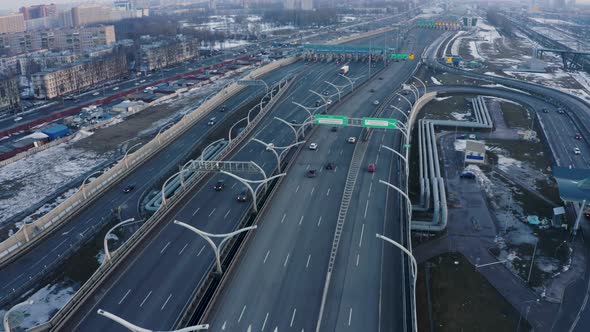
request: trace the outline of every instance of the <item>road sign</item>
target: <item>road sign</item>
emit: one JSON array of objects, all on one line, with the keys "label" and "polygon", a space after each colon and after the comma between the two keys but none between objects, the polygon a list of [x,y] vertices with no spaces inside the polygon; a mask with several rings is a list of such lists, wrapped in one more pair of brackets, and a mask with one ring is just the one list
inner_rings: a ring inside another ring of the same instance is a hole
[{"label": "road sign", "polygon": [[447,62],[448,63],[452,63],[453,59],[453,57],[447,57],[446,63]]},{"label": "road sign", "polygon": [[408,56],[408,57],[410,60],[414,60],[415,56],[414,53],[410,53]]},{"label": "road sign", "polygon": [[328,115],[316,115],[315,114],[314,119],[315,124],[336,125],[345,126],[347,123],[348,119],[346,116]]},{"label": "road sign", "polygon": [[387,118],[373,118],[365,117],[363,118],[362,119],[362,126],[365,127],[373,128],[392,129],[396,129],[397,127],[397,119]]},{"label": "road sign", "polygon": [[410,148],[411,146],[411,144],[404,144],[403,147],[406,148]]}]

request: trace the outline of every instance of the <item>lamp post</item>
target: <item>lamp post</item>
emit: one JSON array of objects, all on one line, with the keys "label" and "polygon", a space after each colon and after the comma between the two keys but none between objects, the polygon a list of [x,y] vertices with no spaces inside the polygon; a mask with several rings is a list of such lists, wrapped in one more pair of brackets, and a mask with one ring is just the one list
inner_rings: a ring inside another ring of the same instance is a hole
[{"label": "lamp post", "polygon": [[407,203],[407,212],[409,216],[409,222],[411,221],[412,211],[412,203],[408,195],[403,191],[397,187],[385,181],[381,180],[379,180],[379,183],[383,184],[395,190],[399,193],[406,199]]},{"label": "lamp post", "polygon": [[397,95],[405,100],[410,106],[411,109],[413,106],[413,105],[408,98],[407,98],[401,94],[400,93],[396,93],[396,95]]},{"label": "lamp post", "polygon": [[[258,227],[256,225],[243,228],[233,232],[224,234],[214,234],[202,231],[192,226],[174,219],[174,224],[184,227],[192,231],[207,241],[211,246],[214,251],[216,258],[217,273],[223,273],[220,258],[220,250],[224,243],[232,237],[243,232],[250,230],[256,229]],[[212,238],[223,238],[219,245],[217,245],[213,242]]]},{"label": "lamp post", "polygon": [[390,105],[390,107],[398,111],[405,117],[406,121],[407,123],[408,121],[408,115],[399,108],[393,105]]},{"label": "lamp post", "polygon": [[137,223],[143,221],[141,220],[135,221],[135,219],[134,218],[130,218],[117,224],[107,231],[107,232],[104,237],[103,241],[103,245],[105,253],[105,262],[111,260],[111,256],[110,252],[108,248],[108,237],[112,231],[119,227],[124,225],[127,224]]},{"label": "lamp post", "polygon": [[124,159],[126,169],[128,169],[129,168],[128,161],[127,157],[130,151],[134,148],[143,144],[141,142],[134,145],[128,149],[127,150],[123,158],[123,161]]},{"label": "lamp post", "polygon": [[417,80],[423,85],[424,89],[424,94],[428,93],[427,92],[427,88],[425,82],[419,78],[415,76],[412,76],[413,78]]},{"label": "lamp post", "polygon": [[82,183],[80,190],[82,190],[82,192],[84,199],[87,199],[86,189],[86,183],[90,177],[96,174],[100,173],[104,173],[104,170],[101,170],[94,172],[87,176]]},{"label": "lamp post", "polygon": [[12,312],[20,307],[27,305],[31,305],[35,302],[31,300],[28,301],[24,302],[15,305],[7,311],[4,315],[3,322],[4,330],[5,332],[9,332],[11,331],[9,323],[9,316]]},{"label": "lamp post", "polygon": [[168,128],[172,126],[174,124],[170,123],[166,125],[161,128],[160,129],[157,134],[156,136],[158,139],[158,144],[161,144],[161,134],[163,130]]},{"label": "lamp post", "polygon": [[[271,151],[275,156],[277,161],[277,166],[279,174],[281,171],[281,160],[283,156],[283,152],[284,153],[293,147],[306,143],[303,141],[297,142],[287,146],[282,147],[278,147],[271,143],[267,143],[253,137],[252,141],[259,143],[265,146],[265,147],[267,151]],[[279,153],[277,153],[276,149],[277,150],[283,150]]]},{"label": "lamp post", "polygon": [[[123,326],[133,332],[157,332],[149,329],[142,328],[127,321],[113,314],[102,309],[98,309],[97,312],[98,314],[107,318]],[[203,330],[207,330],[210,326],[207,324],[201,324],[199,325],[183,328],[177,330],[167,331],[170,332],[189,332]]]}]

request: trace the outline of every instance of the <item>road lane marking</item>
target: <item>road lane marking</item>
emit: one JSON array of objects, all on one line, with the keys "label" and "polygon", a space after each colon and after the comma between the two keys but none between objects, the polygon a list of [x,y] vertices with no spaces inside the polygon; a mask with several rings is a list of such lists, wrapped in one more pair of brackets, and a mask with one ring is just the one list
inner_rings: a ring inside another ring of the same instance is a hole
[{"label": "road lane marking", "polygon": [[167,248],[170,244],[170,242],[168,242],[163,248],[160,253],[162,254]]},{"label": "road lane marking", "polygon": [[337,166],[335,166],[334,171],[335,173],[337,170]]},{"label": "road lane marking", "polygon": [[64,239],[64,240],[51,250],[51,252],[52,252],[59,248],[63,243],[67,241],[67,239]]},{"label": "road lane marking", "polygon": [[376,161],[375,160],[375,165],[377,165],[379,158],[379,154],[377,154]]},{"label": "road lane marking", "polygon": [[343,150],[342,148],[339,154],[342,155],[343,154]]},{"label": "road lane marking", "polygon": [[312,196],[315,190],[315,186],[314,186],[311,191],[311,194]]},{"label": "road lane marking", "polygon": [[289,252],[288,255],[287,255],[284,263],[284,267],[286,267],[290,254]]},{"label": "road lane marking", "polygon": [[140,306],[141,308],[150,296],[152,293],[151,289],[150,291],[141,303]]},{"label": "road lane marking", "polygon": [[285,213],[282,218],[281,221],[281,223],[283,223],[286,217],[286,213]]},{"label": "road lane marking", "polygon": [[204,249],[205,247],[205,245],[203,245],[199,251],[197,255],[197,257],[200,256],[200,255]]},{"label": "road lane marking", "polygon": [[374,178],[375,173],[373,171],[371,178],[372,181]]},{"label": "road lane marking", "polygon": [[360,237],[359,242],[359,247],[363,246],[362,245],[362,241],[364,232],[364,224],[365,226],[364,222],[362,225]]},{"label": "road lane marking", "polygon": [[352,311],[352,306],[349,311],[349,316],[348,323],[349,327],[351,325]]},{"label": "road lane marking", "polygon": [[261,330],[262,331],[264,331],[266,323],[267,323],[268,315],[269,317],[269,312],[267,312],[264,320],[263,323]]},{"label": "road lane marking", "polygon": [[210,218],[211,216],[216,210],[216,208],[214,208],[209,215]]},{"label": "road lane marking", "polygon": [[357,267],[359,264],[360,254],[357,254],[356,265]]},{"label": "road lane marking", "polygon": [[372,183],[371,181],[368,194],[368,198],[370,198],[372,189]]},{"label": "road lane marking", "polygon": [[268,250],[263,261],[263,265],[265,263],[270,252],[270,250]]},{"label": "road lane marking", "polygon": [[297,193],[300,187],[299,185],[298,185],[295,191],[295,193]]},{"label": "road lane marking", "polygon": [[302,223],[302,221],[304,216],[302,215],[300,219],[299,224],[300,226]]},{"label": "road lane marking", "polygon": [[326,196],[329,196],[330,192],[330,188],[331,189],[330,187],[327,191]]},{"label": "road lane marking", "polygon": [[231,189],[233,189],[237,183],[234,183],[231,187]]},{"label": "road lane marking", "polygon": [[224,321],[224,322],[221,328],[222,331],[225,330],[227,321]]},{"label": "road lane marking", "polygon": [[318,220],[317,226],[319,227],[321,223],[322,217],[320,216]]},{"label": "road lane marking", "polygon": [[366,205],[364,213],[364,219],[366,219],[367,212],[369,203],[369,199],[367,199]]},{"label": "road lane marking", "polygon": [[226,219],[229,214],[231,210],[232,209],[229,209],[224,216],[224,219]]},{"label": "road lane marking", "polygon": [[238,324],[241,320],[243,315],[246,308],[246,306],[245,304],[238,319]]},{"label": "road lane marking", "polygon": [[311,254],[309,254],[308,257],[306,265],[306,268],[308,268],[311,256]]},{"label": "road lane marking", "polygon": [[197,212],[198,214],[198,211],[201,209],[199,208],[197,208],[193,213],[192,215],[194,216]]},{"label": "road lane marking", "polygon": [[182,253],[186,248],[190,242],[187,242],[183,247],[179,253],[177,254],[179,255],[183,254]]},{"label": "road lane marking", "polygon": [[260,166],[263,168],[265,167],[266,163],[264,163]]},{"label": "road lane marking", "polygon": [[32,265],[30,266],[33,267],[38,264],[42,262],[48,255],[48,254],[42,257],[42,258]]},{"label": "road lane marking", "polygon": [[161,308],[162,311],[164,309],[166,305],[169,301],[172,295],[170,292],[169,296],[164,303]]},{"label": "road lane marking", "polygon": [[290,325],[291,328],[293,325],[294,320],[296,312],[296,308],[294,308],[294,309],[291,320]]},{"label": "road lane marking", "polygon": [[131,289],[129,289],[121,299],[118,303],[119,305],[124,301],[131,291]]},{"label": "road lane marking", "polygon": [[307,171],[310,167],[309,163],[306,167],[306,169]]}]

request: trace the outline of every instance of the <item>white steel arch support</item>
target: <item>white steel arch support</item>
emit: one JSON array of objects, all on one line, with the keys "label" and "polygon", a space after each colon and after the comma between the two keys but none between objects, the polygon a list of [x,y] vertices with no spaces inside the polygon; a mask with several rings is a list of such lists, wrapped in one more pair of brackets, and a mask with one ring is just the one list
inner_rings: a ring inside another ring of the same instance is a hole
[{"label": "white steel arch support", "polygon": [[[102,309],[98,309],[97,314],[105,317],[119,324],[133,332],[157,332],[152,330],[146,329],[133,324],[115,315]],[[203,330],[207,330],[210,326],[207,324],[202,324],[193,326],[167,332],[189,332]]]},{"label": "white steel arch support", "polygon": [[85,189],[87,180],[92,176],[96,174],[102,173],[106,172],[104,170],[101,170],[94,172],[87,176],[82,183],[82,184],[80,187],[80,189],[82,192],[84,199],[87,199],[86,191]]},{"label": "white steel arch support", "polygon": [[407,202],[406,207],[407,205],[407,212],[409,217],[408,222],[408,227],[411,222],[412,214],[412,203],[408,195],[403,191],[397,187],[385,181],[379,179],[379,183],[381,183],[395,190],[399,193],[405,198]]},{"label": "white steel arch support", "polygon": [[180,182],[182,187],[184,187],[184,179],[182,174],[186,172],[192,172],[192,170],[187,169],[183,169],[169,177],[164,183],[161,190],[162,201],[160,206],[163,206],[167,204],[165,189],[168,182],[172,179],[177,175],[181,176],[180,177]]},{"label": "white steel arch support", "polygon": [[169,128],[174,124],[172,123],[168,123],[168,124],[162,127],[158,132],[156,136],[158,139],[158,144],[160,144],[162,143],[161,140],[162,131]]},{"label": "white steel arch support", "polygon": [[134,145],[128,149],[127,150],[123,158],[125,165],[126,169],[130,168],[129,167],[128,163],[128,159],[127,158],[130,151],[134,148],[143,144],[141,142]]},{"label": "white steel arch support", "polygon": [[411,109],[413,106],[413,105],[410,100],[401,94],[400,93],[396,93],[396,95],[397,95],[405,100],[410,106]]},{"label": "white steel arch support", "polygon": [[427,87],[424,81],[419,78],[415,76],[412,76],[412,78],[416,79],[418,81],[423,85],[424,89],[424,94],[428,93],[427,92]]},{"label": "white steel arch support", "polygon": [[327,84],[331,86],[337,90],[338,100],[340,101],[341,99],[341,95],[342,91],[348,86],[338,86],[330,82],[327,81],[323,81]]},{"label": "white steel arch support", "polygon": [[408,119],[408,115],[402,110],[394,105],[390,105],[391,108],[393,108],[398,111],[405,117],[407,123]]},{"label": "white steel arch support", "polygon": [[[246,186],[249,190],[253,197],[253,208],[255,213],[259,212],[258,211],[257,204],[257,193],[259,188],[263,185],[266,187],[268,182],[272,181],[276,178],[287,175],[286,173],[282,173],[263,180],[251,180],[245,179],[232,173],[222,170],[221,169],[220,173],[225,174],[239,181]],[[251,184],[258,184],[257,189],[252,188]]]},{"label": "white steel arch support", "polygon": [[137,223],[143,221],[141,220],[135,221],[135,219],[134,218],[130,218],[115,225],[107,231],[107,232],[104,237],[103,241],[103,245],[105,253],[105,258],[104,262],[111,261],[111,255],[108,246],[108,235],[117,228],[126,224]]},{"label": "white steel arch support", "polygon": [[[291,148],[298,145],[305,143],[305,141],[297,142],[287,146],[282,147],[278,147],[273,144],[266,143],[256,138],[253,138],[252,141],[257,142],[265,146],[266,150],[271,151],[275,156],[277,163],[278,172],[280,173],[281,171],[281,160],[283,156],[283,154],[289,150]],[[276,150],[281,150],[280,154],[279,152],[278,154]]]},{"label": "white steel arch support", "polygon": [[[233,232],[225,234],[214,234],[202,231],[192,226],[174,219],[174,224],[184,227],[192,231],[201,237],[208,242],[214,251],[216,258],[217,273],[223,273],[220,258],[220,252],[223,245],[232,237],[243,232],[250,230],[256,229],[258,227],[256,225],[243,228]],[[221,242],[217,245],[213,242],[212,238],[223,238]]]},{"label": "white steel arch support", "polygon": [[412,84],[410,86],[414,88],[416,90],[417,96],[417,100],[420,96],[420,92],[418,88],[413,81]]},{"label": "white steel arch support", "polygon": [[403,86],[408,86],[406,87],[408,88],[404,87],[404,90],[408,90],[411,91],[414,97],[414,100],[417,100],[418,98],[418,96],[414,90],[413,88],[412,90],[412,85],[405,85]]},{"label": "white steel arch support", "polygon": [[316,92],[317,91],[311,90],[308,91],[320,97],[324,103],[325,105],[326,101],[326,97],[321,94]]},{"label": "white steel arch support", "polygon": [[295,137],[295,141],[298,141],[299,137],[298,131],[296,130],[292,124],[288,122],[281,118],[275,117],[274,118],[274,119],[279,121],[285,124],[291,128],[293,132]]},{"label": "white steel arch support", "polygon": [[239,120],[230,127],[228,134],[228,141],[230,142],[232,141],[232,137],[231,135],[235,126],[245,120],[247,120],[248,121],[247,124],[249,124],[249,120],[249,116],[248,116]]}]

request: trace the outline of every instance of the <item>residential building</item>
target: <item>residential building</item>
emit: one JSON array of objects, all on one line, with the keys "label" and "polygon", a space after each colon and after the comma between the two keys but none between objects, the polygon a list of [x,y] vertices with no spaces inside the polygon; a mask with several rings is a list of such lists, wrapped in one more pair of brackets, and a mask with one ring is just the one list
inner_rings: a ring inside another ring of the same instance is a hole
[{"label": "residential building", "polygon": [[46,49],[54,51],[68,50],[74,52],[81,52],[87,49],[107,45],[111,45],[115,43],[116,39],[114,26],[113,25],[103,26],[83,28],[40,30],[14,33],[0,34],[0,50],[6,50],[13,54],[17,54],[29,52],[42,49]]},{"label": "residential building", "polygon": [[149,9],[133,9],[135,8],[128,9],[125,6],[121,7],[111,7],[92,5],[73,7],[71,10],[72,22],[73,26],[80,27],[100,23],[108,23],[117,21],[128,18],[136,18],[150,15],[149,14]]},{"label": "residential building", "polygon": [[176,41],[162,42],[157,42],[145,45],[141,45],[140,50],[140,58],[141,60],[140,71],[149,71],[165,67],[191,59],[199,55],[199,44],[197,40],[174,40]]},{"label": "residential building", "polygon": [[20,96],[16,77],[0,76],[0,114],[11,112],[18,110],[20,105]]},{"label": "residential building", "polygon": [[57,16],[58,11],[57,9],[57,5],[52,3],[48,5],[44,4],[27,7],[21,7],[19,11],[23,14],[24,20],[28,20],[35,19],[52,16]]},{"label": "residential building", "polygon": [[0,33],[4,33],[19,32],[25,31],[25,26],[23,14],[19,13],[17,14],[12,14],[0,16]]},{"label": "residential building", "polygon": [[288,10],[313,10],[314,8],[313,4],[313,0],[285,0],[284,4],[284,8]]},{"label": "residential building", "polygon": [[40,72],[32,75],[31,82],[34,97],[41,99],[49,99],[68,94],[102,82],[119,78],[128,72],[127,65],[127,58],[124,52],[114,52],[110,55],[97,58],[89,59],[56,69]]}]

